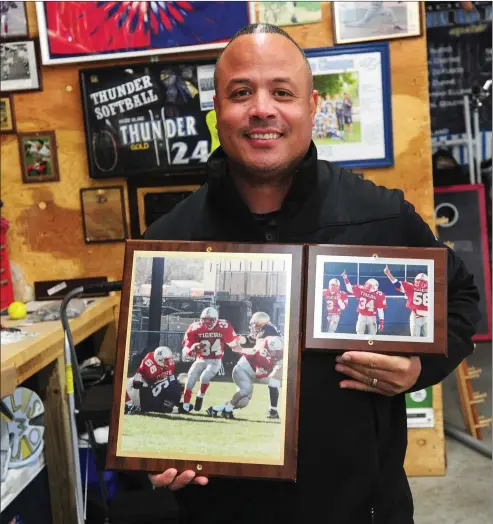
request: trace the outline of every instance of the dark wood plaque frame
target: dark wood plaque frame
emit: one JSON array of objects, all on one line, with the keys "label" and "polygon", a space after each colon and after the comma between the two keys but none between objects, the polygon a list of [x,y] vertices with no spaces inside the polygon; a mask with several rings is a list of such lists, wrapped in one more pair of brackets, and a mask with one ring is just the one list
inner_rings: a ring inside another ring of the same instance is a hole
[{"label": "dark wood plaque frame", "polygon": [[[340,353],[346,350],[365,351],[376,353],[416,355],[432,354],[441,355],[447,355],[447,253],[445,248],[421,248],[366,246],[320,245],[310,245],[307,249],[307,267],[305,305],[306,303],[306,318],[304,344],[303,348],[307,351],[314,350],[336,352]],[[434,262],[434,342],[426,343],[407,341],[399,341],[379,340],[377,335],[367,340],[358,339],[320,338],[314,336],[315,305],[313,300],[308,297],[314,297],[316,290],[316,260],[319,255],[333,256],[364,257],[387,258],[409,259],[411,264],[412,259],[426,259]]]},{"label": "dark wood plaque frame", "polygon": [[[115,371],[115,385],[106,464],[109,469],[155,471],[160,472],[173,467],[179,471],[192,470],[208,477],[221,476],[259,478],[268,478],[291,481],[296,480],[298,429],[299,381],[303,313],[302,298],[305,271],[304,264],[304,249],[302,245],[247,244],[237,243],[193,242],[127,240],[124,263],[123,287],[121,299],[118,339],[118,348]],[[138,251],[179,251],[193,253],[213,252],[258,254],[292,254],[292,261],[289,328],[290,332],[290,346],[288,350],[287,390],[285,412],[284,465],[271,465],[248,463],[216,462],[204,460],[183,460],[140,456],[136,457],[117,455],[117,448],[122,408],[122,390],[126,382],[123,375],[127,349],[126,345],[131,297],[131,279],[134,254]]]}]

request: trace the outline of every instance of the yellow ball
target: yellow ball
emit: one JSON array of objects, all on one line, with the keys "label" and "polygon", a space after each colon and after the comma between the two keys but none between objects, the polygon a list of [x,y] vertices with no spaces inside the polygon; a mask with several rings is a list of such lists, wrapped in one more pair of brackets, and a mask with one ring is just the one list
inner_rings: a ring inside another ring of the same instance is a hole
[{"label": "yellow ball", "polygon": [[12,303],[11,303],[8,308],[8,313],[11,319],[16,320],[21,319],[25,317],[27,313],[27,309],[25,304],[21,302],[17,301]]}]

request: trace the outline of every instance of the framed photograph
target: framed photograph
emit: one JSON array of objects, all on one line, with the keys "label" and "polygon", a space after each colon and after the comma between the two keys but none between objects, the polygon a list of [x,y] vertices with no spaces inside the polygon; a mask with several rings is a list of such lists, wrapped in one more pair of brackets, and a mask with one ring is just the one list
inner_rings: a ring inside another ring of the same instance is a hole
[{"label": "framed photograph", "polygon": [[0,61],[1,65],[0,72],[0,89],[2,93],[9,92],[19,92],[40,91],[42,86],[37,43],[35,39],[24,39],[20,40],[0,41]]},{"label": "framed photograph", "polygon": [[318,23],[322,21],[321,2],[303,1],[305,2],[289,2],[263,1],[261,2],[256,2],[258,17],[258,22],[262,23],[266,23],[283,26]]},{"label": "framed photograph", "polygon": [[210,154],[219,144],[215,127],[216,119],[212,98],[214,93],[213,79],[215,64],[213,58],[202,61],[188,61],[176,63],[153,63],[80,70],[80,77],[90,177],[95,178],[161,176],[193,170],[203,170]]},{"label": "framed photograph", "polygon": [[179,203],[185,199],[193,192],[198,189],[201,185],[182,185],[180,186],[152,187],[142,187],[137,189],[139,228],[140,235],[143,235],[147,228],[160,217],[168,213]]},{"label": "framed photograph", "polygon": [[332,2],[332,7],[334,31],[334,43],[339,44],[347,44],[368,41],[393,39],[419,36],[421,32],[420,7],[421,2],[416,1],[364,2],[338,2]]},{"label": "framed photograph", "polygon": [[1,8],[0,39],[4,40],[12,38],[25,38],[29,36],[28,31],[28,24],[26,10],[26,2],[23,1],[13,2],[6,1],[1,3],[0,10]]},{"label": "framed photograph", "polygon": [[19,150],[22,170],[22,178],[24,183],[43,182],[50,182],[59,181],[59,172],[57,156],[57,147],[55,131],[41,131],[37,132],[28,132],[18,133]]},{"label": "framed photograph", "polygon": [[317,109],[312,135],[320,159],[336,162],[347,168],[387,167],[394,164],[392,128],[389,50],[388,43],[375,44],[313,49],[305,51],[313,72],[314,87],[319,93]]},{"label": "framed photograph", "polygon": [[16,132],[15,113],[14,114],[13,95],[9,95],[5,96],[0,96],[0,134],[12,134]]},{"label": "framed photograph", "polygon": [[160,471],[173,466],[180,471],[191,469],[203,475],[295,480],[297,459],[298,392],[300,352],[303,246],[129,240],[126,245],[115,376],[115,390],[107,458],[107,468]]},{"label": "framed photograph", "polygon": [[253,2],[233,2],[217,1],[195,2],[117,2],[112,4],[88,1],[76,2],[52,1],[46,2],[36,2],[36,8],[43,64],[49,65],[108,60],[199,51],[224,48],[229,40],[239,29],[255,20]]},{"label": "framed photograph", "polygon": [[446,297],[447,284],[446,271],[446,248],[421,248],[319,245],[308,247],[307,305],[305,337],[305,349],[339,351],[347,349],[394,354],[428,354],[447,355],[446,323],[447,316]]},{"label": "framed photograph", "polygon": [[80,193],[84,239],[86,243],[119,242],[123,242],[127,237],[127,228],[125,216],[124,193],[122,185],[113,187],[94,187],[81,189]]}]

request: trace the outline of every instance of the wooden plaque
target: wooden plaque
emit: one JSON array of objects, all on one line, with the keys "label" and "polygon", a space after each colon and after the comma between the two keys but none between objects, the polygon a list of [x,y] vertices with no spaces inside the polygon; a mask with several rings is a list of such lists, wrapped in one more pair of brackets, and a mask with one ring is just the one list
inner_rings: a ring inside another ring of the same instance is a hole
[{"label": "wooden plaque", "polygon": [[[300,350],[302,333],[303,246],[286,245],[128,240],[126,245],[115,376],[115,389],[106,466],[111,469],[129,469],[161,472],[171,467],[181,471],[191,469],[202,475],[296,480]],[[279,394],[277,416],[271,409],[270,388],[277,387]],[[189,409],[196,406],[199,391],[203,395],[201,410]],[[193,395],[186,403],[184,392],[193,387]],[[165,362],[156,375],[156,362]],[[232,405],[235,420],[230,419]],[[253,325],[252,318],[262,321]]]},{"label": "wooden plaque", "polygon": [[304,349],[309,350],[323,350],[341,352],[345,350],[367,351],[394,354],[447,354],[447,281],[446,268],[447,254],[445,248],[422,248],[322,245],[308,246],[305,340]]}]

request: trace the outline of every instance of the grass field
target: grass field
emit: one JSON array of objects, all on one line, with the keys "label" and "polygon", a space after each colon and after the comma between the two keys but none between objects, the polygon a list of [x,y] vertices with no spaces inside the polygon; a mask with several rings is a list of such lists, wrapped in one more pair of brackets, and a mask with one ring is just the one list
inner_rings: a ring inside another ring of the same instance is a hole
[{"label": "grass field", "polygon": [[155,413],[144,415],[125,415],[122,431],[121,450],[134,453],[163,453],[164,456],[178,458],[183,454],[192,455],[194,459],[199,456],[226,460],[247,461],[251,459],[271,462],[280,460],[283,424],[278,420],[266,419],[266,413],[270,405],[268,387],[263,384],[255,384],[253,397],[248,406],[234,412],[236,420],[226,420],[221,417],[211,418],[207,416],[206,410],[209,406],[223,403],[235,393],[235,385],[231,382],[212,382],[204,399],[202,411],[188,415],[167,415]]},{"label": "grass field", "polygon": [[314,141],[316,145],[331,145],[336,144],[341,146],[345,144],[350,143],[361,142],[361,123],[353,121],[353,125],[352,134],[348,134],[346,125],[346,131],[344,135],[345,142],[341,140],[334,138],[326,138],[322,139],[316,138]]}]

